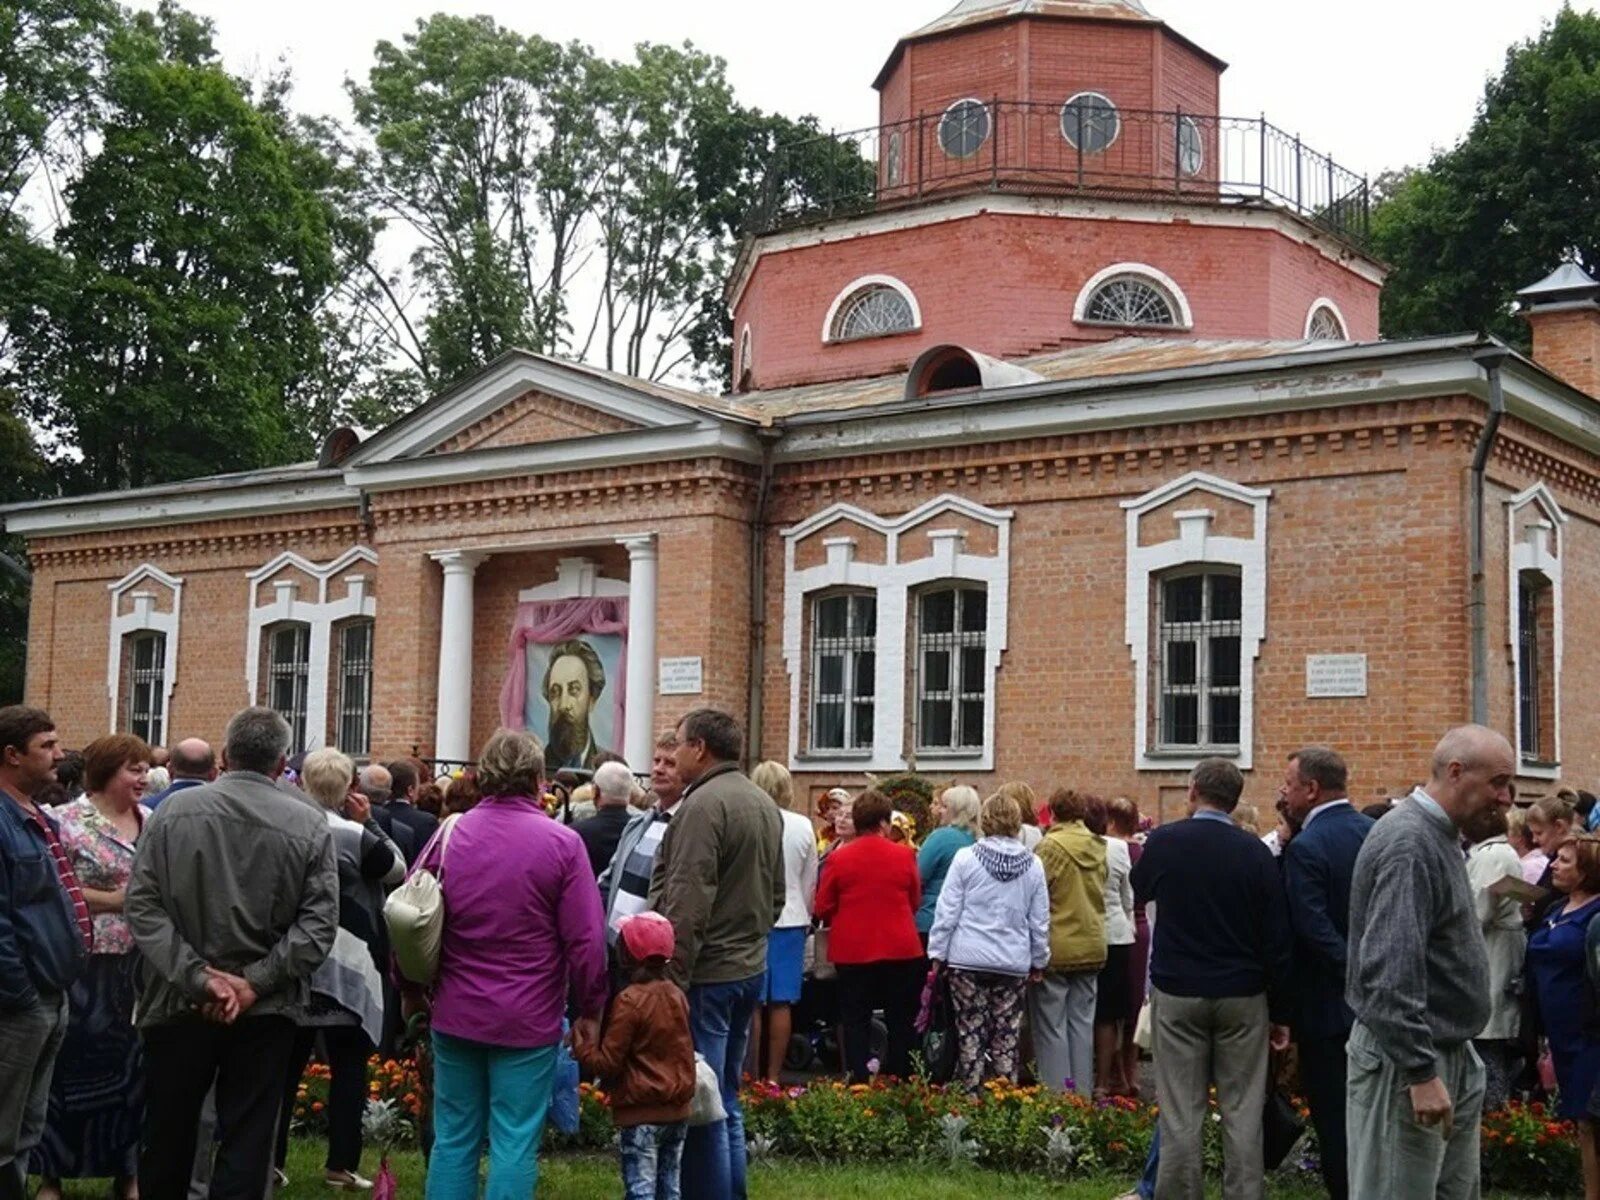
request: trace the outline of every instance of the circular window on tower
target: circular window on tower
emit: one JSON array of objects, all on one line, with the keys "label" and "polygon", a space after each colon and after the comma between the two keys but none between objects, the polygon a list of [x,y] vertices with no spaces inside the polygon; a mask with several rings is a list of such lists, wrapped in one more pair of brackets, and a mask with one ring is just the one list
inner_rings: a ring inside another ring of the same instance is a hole
[{"label": "circular window on tower", "polygon": [[991,134],[991,119],[987,107],[980,101],[971,98],[958,101],[947,109],[940,122],[938,132],[939,143],[947,155],[958,158],[966,158],[976,154]]},{"label": "circular window on tower", "polygon": [[1116,106],[1105,95],[1095,92],[1082,92],[1069,99],[1063,107],[1061,115],[1062,134],[1068,144],[1086,154],[1097,154],[1105,151],[1116,141],[1120,133],[1120,118]]},{"label": "circular window on tower", "polygon": [[1199,174],[1204,164],[1204,145],[1200,128],[1195,120],[1186,116],[1179,116],[1177,128],[1177,150],[1179,166],[1184,175],[1193,177]]},{"label": "circular window on tower", "polygon": [[885,185],[891,188],[899,186],[902,181],[901,172],[901,135],[898,130],[890,133],[885,150]]}]

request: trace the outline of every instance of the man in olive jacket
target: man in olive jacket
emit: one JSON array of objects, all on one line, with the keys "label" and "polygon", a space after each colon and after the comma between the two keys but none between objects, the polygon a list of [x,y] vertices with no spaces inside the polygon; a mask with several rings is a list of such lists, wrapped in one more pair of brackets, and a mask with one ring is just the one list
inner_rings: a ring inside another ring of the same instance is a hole
[{"label": "man in olive jacket", "polygon": [[1039,1077],[1047,1086],[1061,1090],[1070,1081],[1073,1090],[1087,1097],[1093,1089],[1094,1029],[1098,976],[1107,959],[1104,894],[1108,872],[1106,842],[1086,828],[1087,797],[1063,788],[1050,797],[1052,824],[1035,851],[1044,867],[1050,903],[1050,963],[1042,981],[1030,991],[1031,1020]]},{"label": "man in olive jacket", "polygon": [[291,737],[287,722],[271,709],[251,708],[238,713],[228,725],[222,777],[169,798],[147,821],[128,886],[125,911],[145,964],[146,985],[136,1013],[145,1048],[147,1103],[139,1182],[142,1200],[181,1200],[188,1192],[201,1105],[214,1084],[220,1136],[212,1180],[212,1196],[262,1197],[270,1174],[276,1124],[296,1032],[295,1017],[308,999],[310,977],[331,950],[339,926],[338,870],[329,826],[319,809],[277,787]]},{"label": "man in olive jacket", "polygon": [[702,1200],[743,1200],[746,1194],[745,1136],[738,1094],[749,1031],[765,971],[768,936],[784,907],[786,893],[782,855],[782,820],[777,806],[738,770],[743,734],[731,716],[711,708],[690,712],[677,727],[676,765],[686,787],[657,854],[650,892],[651,908],[673,922],[676,941],[674,968],[679,982],[687,986],[694,1045],[718,1074],[728,1120],[691,1129],[685,1145],[682,1168],[682,1194]]}]

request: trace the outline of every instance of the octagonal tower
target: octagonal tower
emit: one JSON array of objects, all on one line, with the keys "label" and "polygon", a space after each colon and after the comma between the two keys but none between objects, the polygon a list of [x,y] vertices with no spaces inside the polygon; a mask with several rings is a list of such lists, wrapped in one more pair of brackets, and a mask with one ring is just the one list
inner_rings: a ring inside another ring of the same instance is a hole
[{"label": "octagonal tower", "polygon": [[1001,360],[1124,336],[1368,340],[1376,338],[1382,267],[1365,252],[1368,183],[1263,119],[1221,116],[1219,77],[1227,65],[1156,18],[1137,0],[962,0],[952,11],[899,40],[874,83],[880,94],[880,124],[843,137],[860,152],[817,193],[814,164],[800,189],[798,164],[831,150],[820,143],[779,148],[766,196],[729,283],[740,391],[897,373],[932,346],[957,343]]}]

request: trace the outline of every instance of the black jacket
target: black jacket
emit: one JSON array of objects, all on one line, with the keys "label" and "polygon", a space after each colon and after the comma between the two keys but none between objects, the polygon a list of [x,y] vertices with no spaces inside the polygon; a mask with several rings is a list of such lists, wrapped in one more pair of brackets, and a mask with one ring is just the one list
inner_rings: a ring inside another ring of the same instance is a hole
[{"label": "black jacket", "polygon": [[[70,896],[62,885],[47,841],[26,812],[10,795],[0,795],[0,1013],[22,1011],[39,1002],[41,992],[57,995],[65,991],[84,969],[88,954]],[[43,818],[56,828],[47,812]]]},{"label": "black jacket", "polygon": [[1293,1025],[1298,1036],[1345,1036],[1355,1020],[1345,998],[1351,883],[1359,850],[1375,822],[1346,804],[1322,811],[1306,829],[1292,839],[1282,858],[1289,917],[1295,940],[1293,976]]}]

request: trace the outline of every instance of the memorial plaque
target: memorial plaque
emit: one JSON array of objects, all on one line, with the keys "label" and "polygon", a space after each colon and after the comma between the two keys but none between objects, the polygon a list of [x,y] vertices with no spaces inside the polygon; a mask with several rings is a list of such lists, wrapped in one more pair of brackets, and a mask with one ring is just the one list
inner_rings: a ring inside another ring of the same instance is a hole
[{"label": "memorial plaque", "polygon": [[658,666],[658,691],[660,695],[699,695],[703,689],[702,657],[660,658]]},{"label": "memorial plaque", "polygon": [[1367,696],[1367,656],[1363,654],[1331,654],[1327,655],[1308,655],[1306,659],[1306,697],[1311,698],[1358,698]]}]

